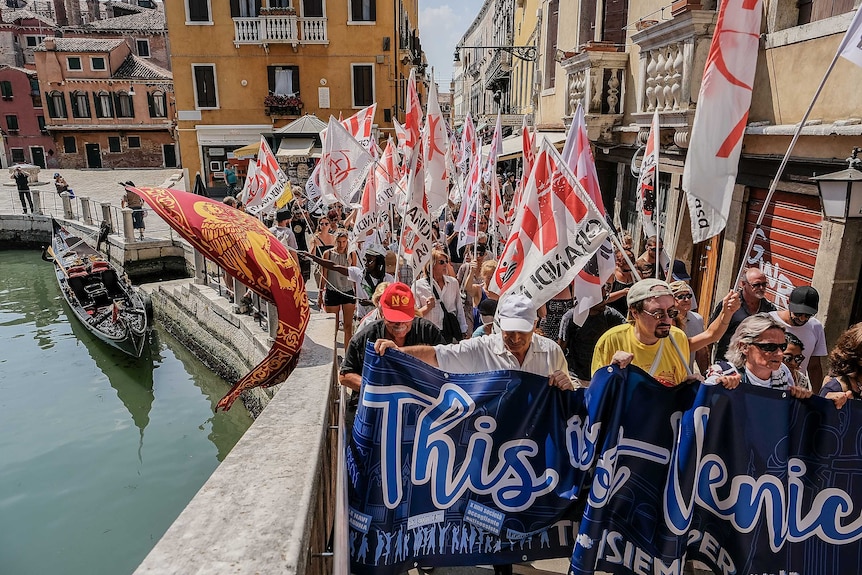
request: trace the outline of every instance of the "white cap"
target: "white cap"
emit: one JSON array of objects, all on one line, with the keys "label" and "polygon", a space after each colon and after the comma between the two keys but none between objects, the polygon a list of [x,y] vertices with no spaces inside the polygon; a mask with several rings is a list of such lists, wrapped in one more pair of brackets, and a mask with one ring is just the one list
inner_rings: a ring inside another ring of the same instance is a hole
[{"label": "white cap", "polygon": [[535,328],[535,323],[538,318],[536,309],[533,305],[531,300],[525,295],[519,293],[506,295],[499,303],[497,313],[500,329],[506,331],[531,332]]}]

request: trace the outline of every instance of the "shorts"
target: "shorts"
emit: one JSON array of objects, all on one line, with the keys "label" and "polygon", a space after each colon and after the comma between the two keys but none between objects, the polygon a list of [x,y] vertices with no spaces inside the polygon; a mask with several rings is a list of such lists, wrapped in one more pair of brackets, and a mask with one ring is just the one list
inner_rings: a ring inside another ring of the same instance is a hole
[{"label": "shorts", "polygon": [[132,213],[133,229],[144,229],[144,213],[143,208],[132,208]]},{"label": "shorts", "polygon": [[309,259],[301,258],[300,261],[300,266],[301,274],[305,282],[309,282],[311,275],[311,267],[312,263]]},{"label": "shorts", "polygon": [[324,306],[333,307],[357,303],[353,289],[342,292],[328,286],[324,293]]}]

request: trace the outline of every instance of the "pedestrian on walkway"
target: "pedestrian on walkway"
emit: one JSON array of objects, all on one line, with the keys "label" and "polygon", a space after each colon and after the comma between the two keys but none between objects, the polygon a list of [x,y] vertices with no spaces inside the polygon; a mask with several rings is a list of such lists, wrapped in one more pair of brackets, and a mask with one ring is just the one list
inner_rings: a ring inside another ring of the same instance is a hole
[{"label": "pedestrian on walkway", "polygon": [[144,215],[143,202],[142,198],[129,189],[127,187],[126,191],[121,200],[121,208],[129,207],[132,211],[132,215],[133,229],[138,231],[139,239],[143,241],[145,232]]},{"label": "pedestrian on walkway", "polygon": [[27,206],[25,200],[29,205],[31,213],[35,213],[33,205],[32,197],[29,186],[29,175],[18,166],[14,170],[11,179],[15,180],[17,189],[19,194],[19,198],[23,209],[23,213],[27,215]]}]

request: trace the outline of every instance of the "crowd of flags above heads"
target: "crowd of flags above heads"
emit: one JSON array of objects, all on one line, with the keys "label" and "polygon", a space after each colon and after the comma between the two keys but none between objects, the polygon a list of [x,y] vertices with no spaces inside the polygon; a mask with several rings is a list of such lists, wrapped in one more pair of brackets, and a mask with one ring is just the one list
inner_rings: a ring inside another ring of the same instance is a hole
[{"label": "crowd of flags above heads", "polygon": [[[459,138],[441,113],[433,81],[423,115],[414,72],[408,80],[404,126],[394,120],[396,139],[390,138],[382,151],[371,136],[376,103],[343,120],[331,117],[323,134],[323,154],[306,185],[308,200],[325,206],[338,202],[358,209],[350,242],[356,248],[387,243],[386,237],[399,238],[399,254],[418,271],[431,260],[432,221],[439,219],[450,202],[461,207],[454,217],[460,247],[476,243],[485,200],[491,205],[488,235],[507,239],[499,254],[499,266],[494,281],[501,294],[512,291],[527,291],[538,306],[574,282],[577,322],[581,323],[591,306],[601,300],[601,287],[614,271],[612,239],[619,248],[617,236],[608,224],[582,108],[578,105],[561,155],[546,139],[540,142],[524,121],[522,132],[523,171],[510,210],[506,213],[496,169],[503,141],[500,114],[485,159],[471,116],[467,115]],[[752,92],[762,5],[760,0],[752,3],[723,2],[704,72],[683,178],[695,243],[720,234],[726,224]],[[243,195],[250,212],[259,213],[274,205],[285,205],[292,197],[290,186],[263,138],[258,162],[250,166]],[[660,116],[655,110],[637,184],[637,203],[645,236],[662,235],[657,198]],[[858,12],[838,53],[860,64],[862,24]],[[400,219],[400,230],[392,229]]]}]

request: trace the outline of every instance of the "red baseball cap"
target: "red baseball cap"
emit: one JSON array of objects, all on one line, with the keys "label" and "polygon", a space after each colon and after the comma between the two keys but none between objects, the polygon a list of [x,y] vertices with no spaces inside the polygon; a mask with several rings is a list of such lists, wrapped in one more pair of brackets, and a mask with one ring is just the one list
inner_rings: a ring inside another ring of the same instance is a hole
[{"label": "red baseball cap", "polygon": [[380,302],[383,318],[392,322],[405,322],[412,321],[415,316],[415,299],[410,287],[400,282],[396,282],[389,285],[383,292]]}]

